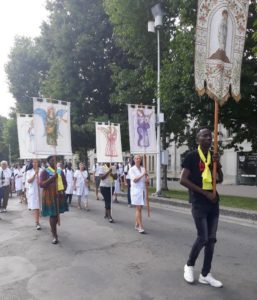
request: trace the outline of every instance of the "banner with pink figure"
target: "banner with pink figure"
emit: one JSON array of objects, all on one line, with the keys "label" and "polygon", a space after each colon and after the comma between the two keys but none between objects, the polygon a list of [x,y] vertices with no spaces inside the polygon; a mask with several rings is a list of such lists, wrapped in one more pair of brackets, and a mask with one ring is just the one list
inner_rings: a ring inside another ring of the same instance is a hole
[{"label": "banner with pink figure", "polygon": [[96,147],[97,161],[101,163],[108,162],[113,163],[117,162],[121,162],[123,161],[122,156],[121,135],[120,130],[120,124],[117,124],[105,122],[96,122]]}]

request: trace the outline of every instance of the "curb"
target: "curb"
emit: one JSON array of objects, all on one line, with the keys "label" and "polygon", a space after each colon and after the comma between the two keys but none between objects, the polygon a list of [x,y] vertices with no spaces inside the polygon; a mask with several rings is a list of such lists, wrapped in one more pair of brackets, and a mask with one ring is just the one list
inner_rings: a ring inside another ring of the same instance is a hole
[{"label": "curb", "polygon": [[[242,209],[230,208],[220,205],[220,214],[226,216],[237,217],[235,218],[245,219],[253,221],[257,221],[257,211],[251,211]],[[149,196],[150,202],[161,204],[168,205],[176,207],[181,207],[190,209],[191,207],[190,203],[186,201],[177,199],[160,197],[155,197]],[[124,197],[128,196],[124,193],[120,193],[120,196]]]}]

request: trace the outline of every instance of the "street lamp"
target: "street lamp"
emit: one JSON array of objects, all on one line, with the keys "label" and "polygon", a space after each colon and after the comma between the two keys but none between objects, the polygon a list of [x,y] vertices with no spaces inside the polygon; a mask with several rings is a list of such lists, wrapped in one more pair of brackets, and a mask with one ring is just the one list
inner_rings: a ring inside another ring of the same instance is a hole
[{"label": "street lamp", "polygon": [[153,14],[154,21],[148,21],[148,32],[153,32],[153,34],[156,30],[157,36],[157,149],[156,170],[156,194],[160,196],[161,190],[161,150],[160,129],[160,125],[162,121],[163,123],[163,116],[160,112],[160,30],[163,24],[163,19],[164,13],[163,11],[160,3],[155,4],[151,9],[152,16]]}]

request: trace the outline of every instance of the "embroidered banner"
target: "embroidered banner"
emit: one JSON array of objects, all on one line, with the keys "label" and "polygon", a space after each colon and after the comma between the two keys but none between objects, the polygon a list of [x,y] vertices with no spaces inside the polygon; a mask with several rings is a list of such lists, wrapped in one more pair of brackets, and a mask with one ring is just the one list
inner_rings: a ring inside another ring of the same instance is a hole
[{"label": "embroidered banner", "polygon": [[155,107],[151,106],[133,105],[129,104],[128,107],[129,131],[130,147],[130,152],[134,154],[151,154],[156,153],[156,133],[155,126],[156,122],[155,111]]},{"label": "embroidered banner", "polygon": [[29,114],[17,114],[17,126],[18,136],[19,148],[20,158],[23,159],[41,158],[45,158],[47,156],[45,155],[37,155],[33,152],[35,152],[35,141],[33,115]]},{"label": "embroidered banner", "polygon": [[70,120],[70,103],[62,101],[37,98],[33,98],[34,123],[35,129],[35,154],[58,155],[72,155],[71,139]]},{"label": "embroidered banner", "polygon": [[108,123],[100,122],[96,122],[96,147],[97,161],[100,162],[111,162],[109,163],[116,162],[123,162],[122,155],[121,137],[120,130],[120,124]]},{"label": "embroidered banner", "polygon": [[244,47],[248,13],[249,4],[249,0],[198,0],[198,12],[196,34],[195,69],[195,79],[196,89],[199,95],[203,95],[206,92],[211,98],[216,100],[222,105],[229,97],[231,88],[231,95],[237,101],[241,99],[240,90],[241,66]]}]

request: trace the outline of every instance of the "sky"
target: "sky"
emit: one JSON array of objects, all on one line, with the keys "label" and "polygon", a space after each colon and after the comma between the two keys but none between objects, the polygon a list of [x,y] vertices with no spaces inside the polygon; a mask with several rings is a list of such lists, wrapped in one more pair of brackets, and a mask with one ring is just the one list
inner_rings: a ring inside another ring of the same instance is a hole
[{"label": "sky", "polygon": [[4,70],[4,67],[8,61],[8,55],[14,44],[15,36],[20,36],[35,37],[40,35],[40,26],[43,20],[47,20],[47,16],[48,14],[45,8],[46,0],[3,0],[0,4],[0,35],[1,39],[0,56],[0,115],[7,117],[10,112],[10,108],[14,106],[15,100],[9,92],[7,77]]}]

